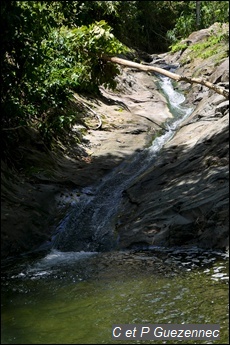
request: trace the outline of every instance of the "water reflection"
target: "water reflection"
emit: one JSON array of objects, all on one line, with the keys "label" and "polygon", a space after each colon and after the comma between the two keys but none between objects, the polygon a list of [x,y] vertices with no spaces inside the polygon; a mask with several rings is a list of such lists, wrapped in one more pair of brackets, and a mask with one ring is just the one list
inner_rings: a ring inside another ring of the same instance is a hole
[{"label": "water reflection", "polygon": [[[182,261],[172,259],[178,254],[166,251],[161,255],[147,251],[134,251],[119,253],[103,253],[92,255],[81,253],[63,253],[57,251],[49,253],[46,257],[39,260],[32,260],[31,264],[20,263],[12,265],[12,270],[8,269],[2,283],[2,344],[92,344],[115,343],[111,336],[112,324],[121,323],[131,324],[136,323],[171,323],[175,324],[190,323],[221,324],[221,343],[228,344],[228,287],[226,278],[228,270],[226,253],[213,254],[214,259],[198,267],[193,267],[190,271],[181,264],[187,259],[181,253]],[[198,260],[211,259],[210,252],[197,254],[203,257]],[[187,260],[191,260],[194,256],[190,253]],[[216,276],[220,271],[223,275]],[[171,257],[171,262],[166,261]],[[127,343],[138,343],[131,341]]]}]

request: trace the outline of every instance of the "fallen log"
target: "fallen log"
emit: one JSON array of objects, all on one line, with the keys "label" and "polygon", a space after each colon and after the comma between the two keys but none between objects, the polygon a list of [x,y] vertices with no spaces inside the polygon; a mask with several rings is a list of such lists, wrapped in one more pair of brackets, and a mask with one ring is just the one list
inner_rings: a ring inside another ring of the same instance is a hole
[{"label": "fallen log", "polygon": [[192,84],[194,83],[203,85],[213,90],[217,93],[224,96],[225,98],[229,99],[229,92],[224,88],[217,86],[210,82],[203,79],[197,78],[192,78],[185,76],[179,75],[168,71],[158,67],[153,66],[149,66],[141,64],[123,59],[115,57],[113,57],[103,56],[103,59],[110,62],[122,65],[127,67],[134,68],[147,72],[156,72],[160,74],[164,75],[178,82],[183,81]]}]

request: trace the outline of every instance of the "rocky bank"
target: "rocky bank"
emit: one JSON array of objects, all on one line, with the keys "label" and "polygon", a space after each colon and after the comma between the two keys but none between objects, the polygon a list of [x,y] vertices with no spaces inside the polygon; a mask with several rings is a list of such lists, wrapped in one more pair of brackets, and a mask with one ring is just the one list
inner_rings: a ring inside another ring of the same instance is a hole
[{"label": "rocky bank", "polygon": [[[160,94],[155,75],[124,68],[117,92],[102,89],[103,98],[97,99],[80,96],[81,101],[86,104],[98,114],[102,120],[102,127],[96,131],[94,114],[89,111],[88,126],[74,126],[73,132],[83,132],[82,144],[75,144],[70,147],[63,145],[61,150],[53,152],[47,149],[36,132],[27,133],[22,130],[20,134],[24,140],[15,153],[24,166],[30,167],[28,176],[28,170],[10,169],[3,161],[2,168],[2,257],[7,257],[34,250],[45,241],[49,240],[52,232],[64,214],[69,203],[64,201],[66,195],[71,201],[71,190],[78,189],[81,194],[82,189],[101,179],[123,160],[128,158],[137,151],[147,146],[162,127],[165,119],[171,116],[165,98]],[[144,245],[181,246],[196,245],[207,248],[222,248],[227,246],[229,221],[228,210],[228,135],[229,105],[226,99],[203,86],[181,83],[178,87],[185,93],[189,104],[195,108],[194,112],[181,126],[173,138],[165,145],[154,165],[135,180],[129,188],[123,191],[123,196],[116,222],[116,230],[120,237],[119,248],[140,247]],[[220,51],[205,59],[191,57],[191,45],[204,40],[211,34],[207,29],[193,34],[188,39],[189,43],[188,47],[174,54],[165,53],[151,58],[161,67],[168,65],[178,66],[177,74],[206,76],[209,81],[227,88],[229,84],[229,71],[228,58],[219,56]],[[227,46],[221,48],[221,53],[228,50]]]},{"label": "rocky bank", "polygon": [[[116,166],[137,151],[150,144],[155,134],[161,129],[161,125],[170,114],[165,98],[159,92],[153,77],[145,73],[124,69],[119,80],[119,86],[116,93],[101,88],[102,96],[99,100],[88,96],[78,95],[78,104],[76,108],[76,116],[79,116],[78,110],[84,103],[88,108],[88,113],[84,115],[84,121],[73,127],[69,142],[65,143],[59,142],[57,148],[52,151],[47,148],[36,131],[23,128],[18,129],[19,142],[12,159],[16,166],[11,168],[3,161],[1,166],[2,176],[1,203],[2,226],[1,237],[1,254],[3,258],[16,255],[34,250],[44,242],[49,241],[52,233],[64,215],[73,197],[72,191],[78,189],[81,195],[81,189],[98,181]],[[101,129],[95,129],[99,122],[93,113],[98,113],[102,121]],[[81,138],[81,143],[72,140],[76,136]],[[152,110],[157,108],[157,112]]]},{"label": "rocky bank", "polygon": [[[195,108],[194,112],[180,127],[173,139],[169,141],[161,151],[159,158],[154,165],[134,182],[132,186],[125,191],[121,208],[118,228],[121,246],[128,247],[146,245],[179,246],[193,245],[205,248],[223,248],[228,246],[229,226],[229,150],[228,146],[229,134],[229,101],[217,94],[200,85],[193,86],[186,84],[182,84],[182,88],[187,94],[187,99]],[[222,54],[221,50],[212,56],[204,60],[195,57],[191,58],[192,51],[191,46],[198,42],[202,42],[209,37],[211,30],[215,29],[215,24],[211,28],[195,32],[188,37],[190,44],[188,48],[176,54],[165,54],[164,61],[170,64],[180,63],[176,73],[191,77],[195,75],[206,78],[213,83],[229,88],[229,62],[227,57],[218,61],[218,54]]]}]

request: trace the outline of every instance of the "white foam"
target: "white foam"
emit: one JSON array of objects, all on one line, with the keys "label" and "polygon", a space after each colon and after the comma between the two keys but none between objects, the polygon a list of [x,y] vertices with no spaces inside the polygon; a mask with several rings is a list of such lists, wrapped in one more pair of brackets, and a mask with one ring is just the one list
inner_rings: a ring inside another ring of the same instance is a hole
[{"label": "white foam", "polygon": [[92,256],[97,254],[97,252],[87,252],[83,251],[77,252],[62,252],[54,249],[53,248],[49,254],[48,254],[43,258],[27,269],[27,274],[31,274],[32,273],[37,276],[40,275],[46,275],[50,273],[53,269],[57,268],[62,265],[69,265],[74,263],[80,260],[86,259]]}]

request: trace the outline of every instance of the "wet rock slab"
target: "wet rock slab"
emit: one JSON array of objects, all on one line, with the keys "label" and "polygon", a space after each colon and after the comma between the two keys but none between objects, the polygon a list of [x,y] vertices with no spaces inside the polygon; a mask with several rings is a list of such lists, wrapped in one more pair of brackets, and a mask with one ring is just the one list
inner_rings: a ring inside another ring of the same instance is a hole
[{"label": "wet rock slab", "polygon": [[[44,242],[50,241],[52,233],[62,217],[64,217],[65,208],[77,201],[79,193],[82,194],[82,189],[98,181],[120,163],[151,143],[153,137],[159,129],[159,124],[163,122],[169,114],[166,101],[159,92],[152,76],[140,73],[136,77],[136,72],[125,70],[121,76],[120,83],[120,90],[114,93],[102,89],[103,98],[90,100],[92,109],[99,114],[102,120],[102,127],[98,130],[94,129],[95,120],[91,113],[89,117],[88,127],[73,128],[73,132],[84,130],[83,143],[69,147],[63,147],[63,151],[55,153],[48,150],[36,133],[21,133],[24,139],[27,138],[27,147],[22,147],[20,156],[30,169],[30,179],[15,171],[10,171],[3,161],[2,168],[2,203],[1,212],[2,216],[1,249],[2,257],[12,256],[35,249]],[[156,118],[155,110],[160,108],[162,116]],[[89,102],[88,98],[82,96],[82,102]],[[38,148],[38,141],[41,142]]]},{"label": "wet rock slab", "polygon": [[[228,174],[229,170],[228,141],[229,106],[227,100],[202,86],[183,83],[178,87],[185,91],[188,102],[196,108],[192,116],[185,121],[178,132],[162,151],[158,160],[123,192],[123,198],[116,221],[116,230],[120,236],[120,248],[127,248],[137,243],[155,244],[171,246],[175,245],[194,244],[206,247],[225,247],[228,243],[229,216],[228,209]],[[149,144],[164,120],[170,116],[166,102],[160,94],[154,76],[124,68],[120,81],[120,87],[116,94],[102,89],[107,103],[96,99],[92,107],[102,118],[103,122],[101,130],[88,129],[86,134],[84,144],[67,149],[61,158],[45,151],[42,145],[39,150],[32,150],[28,160],[33,167],[33,162],[49,165],[46,170],[42,166],[33,175],[34,181],[30,183],[21,176],[15,177],[3,168],[4,187],[2,209],[2,256],[14,255],[34,248],[50,238],[53,229],[49,222],[53,219],[55,223],[62,218],[66,195],[67,204],[77,201],[79,190],[96,182],[124,160],[129,160],[132,154],[141,150]],[[207,76],[210,81],[226,88],[229,88],[229,60],[224,58],[217,66],[215,58],[184,64],[180,63],[189,51],[188,50],[174,54],[163,54],[155,59],[161,64],[182,65],[176,72],[190,76],[197,72]],[[203,34],[192,34],[192,42],[203,38]],[[74,191],[73,196],[68,196]]]},{"label": "wet rock slab", "polygon": [[[223,248],[228,246],[229,216],[229,148],[228,144],[229,132],[229,103],[224,97],[202,87],[197,92],[197,86],[193,86],[187,95],[188,99],[195,104],[195,109],[191,116],[183,123],[173,138],[164,147],[155,163],[128,188],[123,192],[123,202],[120,208],[117,224],[117,230],[120,236],[120,247],[125,248],[140,243],[168,246],[196,245],[205,248]],[[217,69],[212,63],[212,74],[210,71],[210,80],[217,82],[228,89],[229,64],[225,60]]]}]

